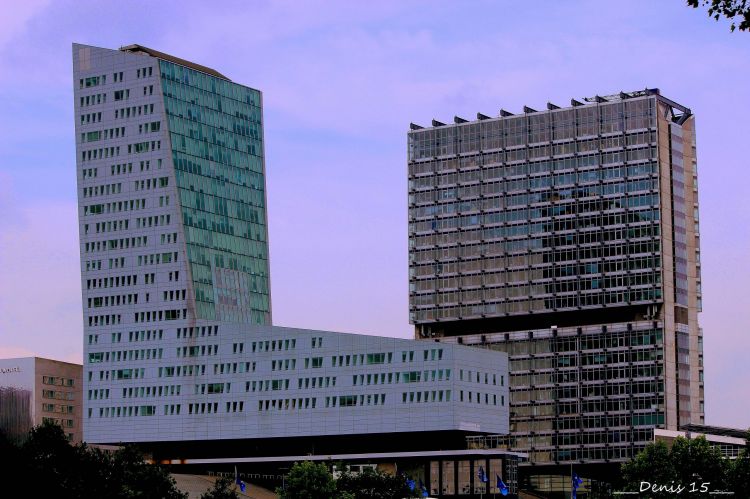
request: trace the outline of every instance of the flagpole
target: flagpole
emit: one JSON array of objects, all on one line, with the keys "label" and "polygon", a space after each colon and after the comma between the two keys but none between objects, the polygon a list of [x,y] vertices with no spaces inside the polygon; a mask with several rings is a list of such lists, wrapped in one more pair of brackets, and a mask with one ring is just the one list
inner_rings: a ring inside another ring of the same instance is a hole
[{"label": "flagpole", "polygon": [[[481,488],[482,478],[483,469],[481,465],[479,468],[479,469],[476,474],[476,478],[479,480],[480,484],[479,488],[480,490],[480,499],[482,499],[483,495],[483,492]],[[472,493],[473,495],[473,490]]]}]

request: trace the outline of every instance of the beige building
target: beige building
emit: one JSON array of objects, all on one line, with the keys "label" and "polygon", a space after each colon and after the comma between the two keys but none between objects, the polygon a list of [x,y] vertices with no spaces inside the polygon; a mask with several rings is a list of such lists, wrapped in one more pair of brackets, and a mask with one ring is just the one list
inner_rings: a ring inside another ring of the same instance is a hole
[{"label": "beige building", "polygon": [[35,426],[47,421],[59,424],[72,442],[80,442],[82,438],[82,365],[36,357],[0,359],[0,428],[14,438],[18,438]]},{"label": "beige building", "polygon": [[664,96],[657,88],[588,98],[563,107],[549,103],[543,111],[525,107],[519,115],[502,110],[496,118],[478,113],[476,121],[455,117],[453,124],[433,120],[429,128],[413,124],[408,132],[410,317],[417,339],[478,346],[508,352],[510,361],[510,427],[514,450],[530,454],[528,470],[555,475],[560,487],[530,486],[542,491],[567,490],[571,465],[582,477],[615,476],[620,465],[653,441],[655,430],[678,431],[683,425],[704,423],[703,335],[698,318],[702,308],[695,119],[690,109]]}]

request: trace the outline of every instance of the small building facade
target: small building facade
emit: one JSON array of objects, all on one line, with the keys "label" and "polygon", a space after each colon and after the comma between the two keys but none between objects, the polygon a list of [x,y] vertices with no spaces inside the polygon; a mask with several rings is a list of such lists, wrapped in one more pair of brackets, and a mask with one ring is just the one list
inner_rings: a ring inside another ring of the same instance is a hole
[{"label": "small building facade", "polygon": [[71,442],[80,442],[82,438],[81,416],[82,412],[82,365],[37,357],[22,358],[0,359],[0,426],[12,439],[20,439],[34,426],[49,422],[60,425]]}]

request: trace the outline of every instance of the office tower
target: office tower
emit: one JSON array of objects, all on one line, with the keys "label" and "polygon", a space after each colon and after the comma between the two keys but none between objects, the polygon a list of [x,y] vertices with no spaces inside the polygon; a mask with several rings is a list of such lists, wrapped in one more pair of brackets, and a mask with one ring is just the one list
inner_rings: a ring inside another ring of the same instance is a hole
[{"label": "office tower", "polygon": [[455,345],[426,344],[409,340],[276,327],[271,324],[261,92],[232,82],[215,70],[137,45],[111,50],[74,44],[73,53],[79,219],[84,325],[84,440],[98,444],[137,443],[157,460],[204,466],[227,466],[244,457],[260,466],[272,455],[271,466],[287,466],[307,454],[356,455],[363,459],[394,464],[394,459],[421,460],[420,475],[432,490],[472,487],[475,465],[504,475],[515,488],[515,462],[525,457],[502,450],[467,449],[466,437],[508,432],[507,354]]},{"label": "office tower", "polygon": [[413,123],[408,134],[410,314],[416,338],[480,345],[510,354],[511,386],[511,429],[518,451],[529,453],[532,464],[608,463],[626,460],[652,440],[655,427],[675,430],[684,424],[704,422],[702,336],[697,320],[701,307],[695,120],[689,109],[667,98],[654,88],[641,91],[574,101],[565,109],[550,103],[543,112],[526,107],[518,116],[502,109],[497,119],[480,114],[472,122],[458,117],[449,125],[434,120],[427,129]]},{"label": "office tower", "polygon": [[[261,92],[235,83],[214,70],[136,45],[114,50],[74,45],[73,50],[82,266],[87,327],[107,327],[121,322],[130,310],[139,310],[133,320],[142,325],[160,320],[214,320],[265,325],[271,323],[265,195]],[[155,266],[164,273],[126,274],[121,269]],[[117,287],[138,286],[145,294],[118,292]],[[102,288],[115,289],[101,297]],[[110,314],[94,313],[104,307]]]},{"label": "office tower", "polygon": [[[164,340],[179,329],[215,332],[219,324],[271,324],[261,92],[232,82],[212,69],[137,45],[112,50],[75,44],[73,50],[79,221],[85,339],[86,393],[91,388],[94,394],[86,404],[89,418],[116,395],[111,392],[120,380],[143,379],[151,368],[174,353],[165,353]],[[215,354],[204,345],[191,348],[205,355]],[[106,369],[92,369],[102,362]],[[86,424],[87,433],[96,426]]]},{"label": "office tower", "polygon": [[13,440],[23,440],[32,427],[48,422],[60,425],[68,438],[75,443],[80,442],[82,437],[82,365],[36,357],[0,359],[0,429]]}]

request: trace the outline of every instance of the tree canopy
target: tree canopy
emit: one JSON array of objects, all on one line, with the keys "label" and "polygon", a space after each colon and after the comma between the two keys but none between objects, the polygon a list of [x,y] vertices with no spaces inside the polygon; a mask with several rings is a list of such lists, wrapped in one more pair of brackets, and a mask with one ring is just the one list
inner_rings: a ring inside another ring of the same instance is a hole
[{"label": "tree canopy", "polygon": [[[625,485],[624,490],[642,492],[642,483],[666,487],[661,490],[650,488],[648,495],[655,499],[676,497],[675,487],[684,487],[685,491],[680,495],[688,495],[692,498],[702,498],[717,497],[709,492],[721,491],[734,492],[736,497],[743,497],[750,488],[750,444],[746,444],[738,458],[731,460],[724,457],[718,448],[709,444],[704,436],[691,439],[677,437],[669,448],[664,441],[652,443],[630,461],[622,465],[622,475]],[[702,484],[706,484],[706,489],[701,493]]]},{"label": "tree canopy", "polygon": [[28,496],[44,495],[65,499],[111,498],[118,499],[186,499],[187,495],[176,489],[174,481],[163,467],[146,463],[143,456],[135,447],[124,447],[112,453],[89,447],[85,444],[71,445],[60,426],[46,423],[31,430],[26,439],[20,444],[10,440],[4,435],[0,435],[0,468],[17,483],[28,489]]},{"label": "tree canopy", "polygon": [[367,468],[361,473],[355,474],[347,472],[343,473],[336,482],[336,488],[340,495],[345,494],[355,499],[400,499],[410,497],[416,497],[415,492],[411,490],[402,476],[398,476],[372,469]]},{"label": "tree canopy", "polygon": [[295,463],[286,478],[285,488],[278,488],[276,492],[283,499],[397,499],[417,497],[415,491],[410,490],[405,478],[380,471],[370,469],[366,469],[361,473],[343,472],[336,481],[325,464],[307,461]]},{"label": "tree canopy", "polygon": [[336,490],[334,479],[324,464],[310,461],[296,462],[290,470],[285,482],[285,487],[277,489],[277,493],[281,499],[331,499],[334,495]]},{"label": "tree canopy", "polygon": [[234,483],[230,478],[223,477],[216,480],[214,487],[210,489],[201,495],[200,499],[240,499],[234,487]]},{"label": "tree canopy", "polygon": [[708,6],[708,15],[718,21],[722,17],[731,21],[730,29],[733,31],[738,28],[741,32],[750,29],[750,1],[746,0],[687,0],[688,5],[694,8],[702,6]]}]

